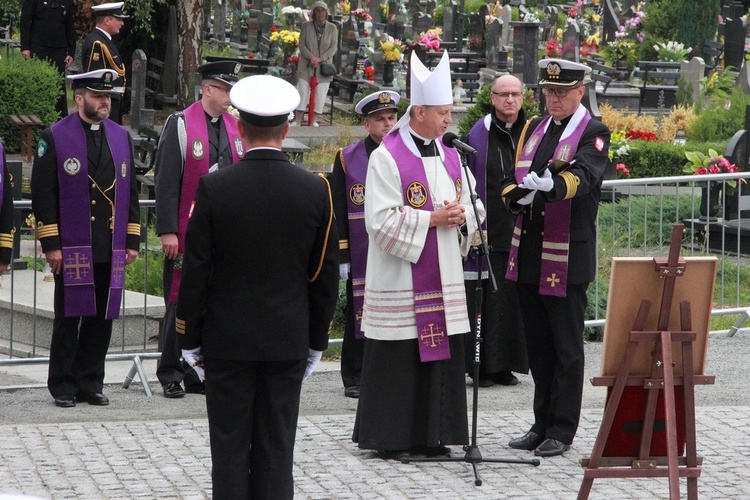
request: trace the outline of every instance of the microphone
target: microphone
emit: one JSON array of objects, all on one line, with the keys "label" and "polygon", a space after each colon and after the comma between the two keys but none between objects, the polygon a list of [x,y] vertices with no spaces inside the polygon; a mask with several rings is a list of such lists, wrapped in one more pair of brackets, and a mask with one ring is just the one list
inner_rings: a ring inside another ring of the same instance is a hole
[{"label": "microphone", "polygon": [[477,151],[476,149],[463,142],[459,140],[457,134],[450,132],[443,135],[442,142],[446,147],[454,148],[465,154],[470,155],[476,155]]}]

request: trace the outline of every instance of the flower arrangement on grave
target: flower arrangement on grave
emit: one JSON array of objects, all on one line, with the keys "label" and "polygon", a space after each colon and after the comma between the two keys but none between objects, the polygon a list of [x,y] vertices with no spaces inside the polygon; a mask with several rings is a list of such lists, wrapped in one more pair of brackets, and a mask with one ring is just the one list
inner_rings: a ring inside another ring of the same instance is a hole
[{"label": "flower arrangement on grave", "polygon": [[616,130],[611,133],[608,157],[610,161],[620,161],[631,152],[626,132],[622,130]]},{"label": "flower arrangement on grave", "polygon": [[636,61],[636,51],[637,45],[643,43],[646,34],[640,30],[645,14],[641,11],[636,11],[633,17],[627,19],[623,25],[619,27],[614,39],[601,48],[600,54],[604,59],[607,66],[615,66],[619,61],[623,61],[627,67],[628,71],[632,71]]},{"label": "flower arrangement on grave", "polygon": [[562,46],[557,39],[550,39],[547,44],[545,51],[546,57],[553,58],[560,58],[562,51]]},{"label": "flower arrangement on grave", "polygon": [[662,43],[660,42],[653,45],[654,50],[657,52],[657,61],[683,62],[690,52],[690,49],[685,48],[683,44],[675,41],[669,41]]},{"label": "flower arrangement on grave", "polygon": [[347,0],[342,0],[336,4],[336,11],[342,15],[346,15],[350,13],[351,9],[351,5],[349,1]]},{"label": "flower arrangement on grave", "polygon": [[617,177],[618,179],[622,179],[630,177],[631,173],[630,171],[624,163],[618,163],[616,166],[616,171]]},{"label": "flower arrangement on grave", "polygon": [[432,28],[425,32],[420,33],[419,38],[415,40],[415,45],[423,45],[428,51],[432,51],[436,52],[440,50],[441,39],[442,33],[442,28],[436,27],[438,28]]},{"label": "flower arrangement on grave", "polygon": [[[700,151],[686,151],[685,156],[688,160],[683,169],[683,173],[691,173],[694,175],[701,175],[725,173],[736,173],[740,170],[726,158],[713,149],[709,149],[707,155]],[[736,180],[732,179],[723,182],[730,188],[729,192],[732,192],[736,186]]]},{"label": "flower arrangement on grave", "polygon": [[285,25],[290,26],[295,26],[298,20],[302,20],[301,19],[303,12],[301,8],[290,5],[281,8],[281,13],[284,17],[284,21]]},{"label": "flower arrangement on grave", "polygon": [[385,3],[380,3],[379,7],[381,15],[381,19],[387,19],[389,16],[389,6],[387,2],[383,2]]},{"label": "flower arrangement on grave", "polygon": [[300,33],[292,30],[282,29],[284,30],[272,30],[270,34],[270,41],[278,44],[285,57],[291,57],[298,49]]},{"label": "flower arrangement on grave", "polygon": [[371,16],[366,10],[362,8],[358,8],[350,11],[350,15],[358,20],[358,22],[371,22],[372,20]]},{"label": "flower arrangement on grave", "polygon": [[402,62],[404,48],[399,40],[391,38],[389,35],[386,40],[380,43],[380,50],[383,56],[383,61],[388,62]]},{"label": "flower arrangement on grave", "polygon": [[631,130],[626,133],[627,140],[631,140],[654,141],[658,141],[659,137],[653,132],[645,130]]},{"label": "flower arrangement on grave", "polygon": [[365,58],[363,68],[364,76],[366,80],[371,81],[375,81],[375,69],[372,63],[369,58]]}]

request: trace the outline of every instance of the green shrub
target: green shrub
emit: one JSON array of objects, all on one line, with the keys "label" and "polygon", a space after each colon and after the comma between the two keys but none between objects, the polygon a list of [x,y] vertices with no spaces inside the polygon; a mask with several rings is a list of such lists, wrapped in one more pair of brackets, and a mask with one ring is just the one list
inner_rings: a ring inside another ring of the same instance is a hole
[{"label": "green shrub", "polygon": [[715,142],[707,143],[691,142],[686,146],[677,145],[660,141],[648,141],[634,140],[629,142],[630,148],[630,154],[624,158],[624,162],[630,171],[633,178],[659,177],[684,175],[682,170],[686,162],[685,151],[707,151],[711,148],[724,152],[727,143]]},{"label": "green shrub", "polygon": [[458,126],[459,136],[465,136],[477,121],[489,113],[493,108],[491,101],[491,91],[492,85],[485,85],[475,96],[475,103],[459,121]]},{"label": "green shrub", "polygon": [[750,102],[750,95],[746,95],[741,89],[734,89],[731,94],[729,110],[721,105],[710,106],[700,112],[696,121],[686,132],[688,139],[696,141],[713,142],[727,140],[733,136],[735,132],[744,128],[746,107]]},{"label": "green shrub", "polygon": [[146,294],[164,297],[163,280],[163,264],[164,260],[163,253],[159,251],[148,251],[148,267],[146,269],[146,262],[143,251],[136,260],[125,268],[126,278],[125,289]]},{"label": "green shrub", "polygon": [[[6,152],[11,153],[16,153],[20,151],[20,130],[10,119],[9,114],[35,115],[47,126],[57,121],[58,117],[55,106],[62,83],[62,77],[50,63],[33,58],[26,60],[18,57],[0,59],[0,135],[3,139]],[[35,142],[41,131],[37,129],[34,135]]]}]

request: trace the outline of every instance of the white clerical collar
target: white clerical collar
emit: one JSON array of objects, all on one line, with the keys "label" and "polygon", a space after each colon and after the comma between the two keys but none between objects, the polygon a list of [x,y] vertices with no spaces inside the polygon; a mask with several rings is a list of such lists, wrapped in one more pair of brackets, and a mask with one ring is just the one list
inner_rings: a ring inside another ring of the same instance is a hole
[{"label": "white clerical collar", "polygon": [[112,40],[112,36],[107,32],[99,27],[96,27],[96,29],[97,29],[103,33],[110,41]]},{"label": "white clerical collar", "polygon": [[424,141],[424,145],[428,145],[434,141],[434,139],[427,139],[422,136],[414,131],[412,127],[409,124],[409,132],[414,136]]},{"label": "white clerical collar", "polygon": [[98,131],[100,128],[100,124],[92,124],[91,123],[90,130],[94,131]]},{"label": "white clerical collar", "polygon": [[211,117],[210,120],[212,124],[214,124],[218,122],[219,118],[220,117]]},{"label": "white clerical collar", "polygon": [[554,124],[557,126],[563,125],[562,124],[562,122],[557,120],[553,120]]}]

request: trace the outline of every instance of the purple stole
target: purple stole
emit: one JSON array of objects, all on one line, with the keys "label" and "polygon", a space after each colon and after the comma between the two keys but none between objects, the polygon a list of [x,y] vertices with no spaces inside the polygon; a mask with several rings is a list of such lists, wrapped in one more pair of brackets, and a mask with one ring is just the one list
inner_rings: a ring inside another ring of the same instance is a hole
[{"label": "purple stole", "polygon": [[[64,305],[65,317],[96,316],[96,307],[90,215],[90,184],[88,176],[86,137],[79,115],[75,113],[59,121],[51,127],[56,149],[59,189],[60,233],[63,262]],[[127,131],[110,120],[106,118],[102,124],[112,156],[115,173],[115,185],[110,283],[106,319],[115,319],[119,317],[125,278],[124,272],[126,252],[125,247],[130,204],[131,155]]]},{"label": "purple stole", "polygon": [[1,142],[0,145],[0,208],[2,207],[4,187],[3,184],[5,177],[5,168],[4,157],[5,159],[4,148]]},{"label": "purple stole", "polygon": [[[450,359],[450,354],[444,308],[442,285],[439,267],[437,233],[437,228],[433,227],[428,230],[423,250],[418,261],[411,266],[412,270],[415,316],[417,327],[418,342],[421,362],[426,362]],[[398,168],[402,185],[404,204],[411,207],[427,211],[434,210],[432,198],[424,169],[422,158],[413,154],[404,143],[400,133],[388,134],[382,141],[394,159],[398,158]],[[461,189],[461,167],[457,152],[453,149],[445,148],[445,167],[456,188],[456,197],[460,199]]]},{"label": "purple stole", "polygon": [[345,174],[345,186],[347,194],[347,205],[349,236],[349,250],[350,256],[355,326],[354,333],[356,339],[365,339],[364,334],[361,329],[361,323],[364,298],[365,280],[368,246],[368,237],[364,221],[365,184],[368,162],[368,158],[364,141],[342,148],[342,164]]},{"label": "purple stole", "polygon": [[[569,248],[571,205],[573,201],[569,199],[545,203],[549,210],[545,209],[543,243],[542,241],[539,295],[566,297]],[[578,145],[591,116],[585,108],[578,124],[573,123],[580,114],[576,112],[563,133],[550,162],[558,160],[569,162],[574,158]],[[529,172],[534,157],[552,118],[549,116],[542,120],[528,139],[520,154],[514,173],[516,181],[519,185]],[[506,278],[513,281],[518,280],[518,253],[522,231],[523,211],[518,215],[512,238],[507,270]],[[565,135],[571,127],[575,127],[566,138]]]},{"label": "purple stole", "polygon": [[[176,303],[181,279],[181,256],[184,252],[185,244],[185,235],[189,218],[190,210],[200,177],[208,173],[210,167],[208,127],[204,110],[199,100],[184,110],[184,114],[187,138],[184,154],[185,161],[183,172],[178,217],[178,257],[175,262],[169,294],[169,303]],[[222,115],[224,125],[232,152],[233,163],[238,162],[243,154],[242,142],[237,127],[237,119],[225,111]]]},{"label": "purple stole", "polygon": [[[468,164],[475,178],[476,183],[475,188],[478,198],[487,204],[487,188],[486,184],[487,170],[486,166],[489,141],[489,131],[486,126],[487,116],[486,116],[474,125],[470,131],[468,137],[468,143],[477,149],[477,154],[468,157]],[[477,273],[477,279],[483,279],[477,268],[476,259],[470,258],[464,261],[464,271],[470,273]],[[488,271],[486,259],[482,259],[482,272],[485,273]],[[481,226],[481,230],[486,230],[486,217]]]}]

